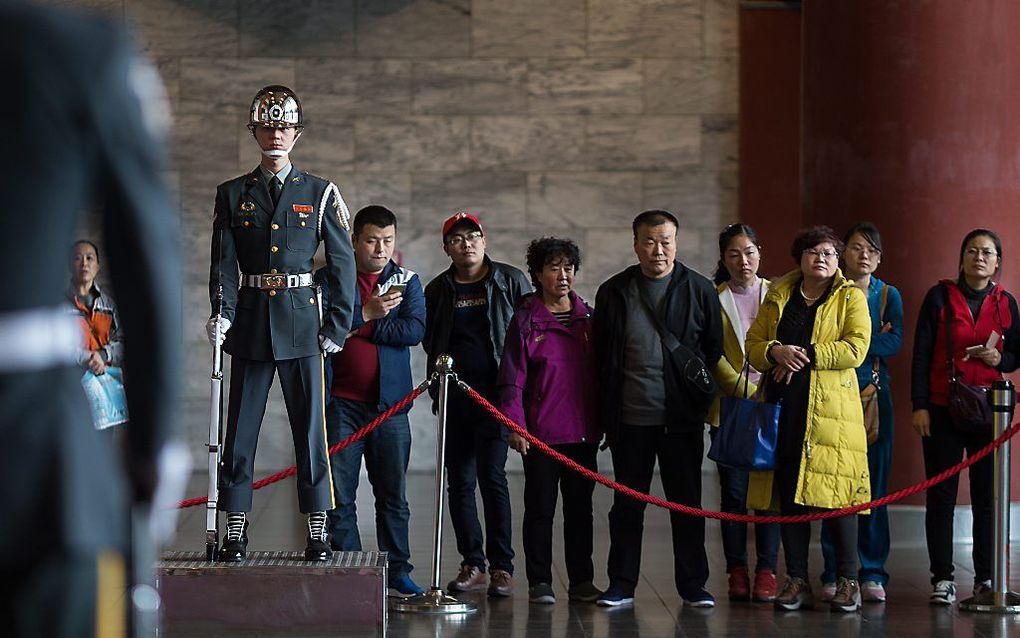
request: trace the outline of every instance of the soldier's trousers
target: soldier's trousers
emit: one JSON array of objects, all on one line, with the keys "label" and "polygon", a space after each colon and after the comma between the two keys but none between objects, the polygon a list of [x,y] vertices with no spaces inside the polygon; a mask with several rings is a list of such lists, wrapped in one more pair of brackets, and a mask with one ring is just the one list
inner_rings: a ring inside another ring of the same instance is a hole
[{"label": "soldier's trousers", "polygon": [[334,509],[331,473],[327,450],[324,409],[323,359],[320,355],[280,361],[261,361],[232,357],[226,433],[220,466],[218,510],[248,512],[252,509],[252,490],[254,461],[259,434],[274,373],[278,373],[288,413],[295,448],[299,510],[304,513]]}]

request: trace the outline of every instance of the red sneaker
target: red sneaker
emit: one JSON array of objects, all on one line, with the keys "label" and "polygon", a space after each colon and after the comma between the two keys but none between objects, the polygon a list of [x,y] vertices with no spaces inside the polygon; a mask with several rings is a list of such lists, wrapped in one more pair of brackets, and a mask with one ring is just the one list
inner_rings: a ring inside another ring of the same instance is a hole
[{"label": "red sneaker", "polygon": [[752,597],[755,602],[771,602],[776,598],[777,592],[777,581],[775,573],[771,571],[760,571],[755,574],[753,594]]},{"label": "red sneaker", "polygon": [[728,581],[728,596],[730,600],[737,601],[746,601],[750,600],[750,583],[748,571],[746,567],[737,567],[729,572]]}]

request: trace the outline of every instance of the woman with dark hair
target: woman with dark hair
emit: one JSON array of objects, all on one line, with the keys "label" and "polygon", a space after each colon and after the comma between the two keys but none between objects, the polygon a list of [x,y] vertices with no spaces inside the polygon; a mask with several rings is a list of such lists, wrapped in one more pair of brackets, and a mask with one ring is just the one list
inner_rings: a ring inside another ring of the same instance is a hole
[{"label": "woman with dark hair", "polygon": [[[748,397],[756,392],[762,374],[750,366],[745,376],[745,335],[757,316],[761,302],[768,290],[769,282],[757,275],[760,262],[760,247],[756,233],[750,226],[740,223],[727,226],[719,235],[719,260],[714,279],[717,284],[722,312],[723,336],[723,354],[713,372],[720,390],[720,396],[744,396],[745,382]],[[775,524],[755,524],[755,543],[757,558],[753,590],[748,571],[747,548],[747,524],[721,521],[720,525],[728,576],[728,597],[732,600],[751,600],[766,602],[775,599],[777,584],[775,576],[779,541],[779,526]],[[749,472],[718,464],[722,511],[743,514],[747,512],[746,503]],[[714,439],[719,423],[719,398],[709,411],[710,434]]]},{"label": "woman with dark hair", "polygon": [[[568,239],[540,238],[529,244],[526,260],[536,293],[522,298],[508,328],[498,379],[501,411],[548,445],[585,467],[596,471],[597,447],[601,439],[595,404],[595,360],[591,337],[592,309],[573,290],[574,277],[580,266],[581,256],[577,245]],[[592,496],[595,484],[540,453],[529,454],[529,443],[523,438],[511,432],[508,444],[522,455],[525,475],[523,539],[530,603],[549,604],[556,602],[552,583],[552,527],[558,488],[563,497],[564,556],[569,583],[568,594],[570,601],[593,602],[603,593],[594,586]]]},{"label": "woman with dark hair", "polygon": [[[812,227],[797,234],[790,253],[799,267],[773,283],[746,338],[747,355],[751,365],[772,377],[766,382],[765,397],[769,403],[782,402],[774,471],[753,472],[748,489],[748,508],[771,509],[774,493],[784,516],[867,503],[870,492],[865,431],[856,373],[868,350],[871,331],[867,302],[862,291],[843,276],[837,265],[844,245],[829,227]],[[809,523],[782,524],[781,532],[787,567],[787,579],[775,602],[776,607],[790,611],[814,605],[808,578]],[[834,611],[854,611],[860,608],[854,517],[845,516],[824,521],[834,541],[838,568],[837,588],[830,605]]]},{"label": "woman with dark hair", "polygon": [[[873,384],[878,408],[878,430],[875,436],[869,436],[868,458],[872,500],[887,495],[889,470],[892,458],[893,424],[893,406],[887,358],[896,355],[901,348],[903,333],[903,305],[899,290],[874,276],[882,255],[882,240],[878,228],[870,222],[861,222],[850,228],[844,237],[843,273],[866,294],[871,322],[871,344],[864,363],[857,369],[858,385],[862,391]],[[859,579],[863,601],[884,602],[886,598],[885,586],[889,578],[885,566],[890,547],[888,516],[885,506],[871,510],[870,515],[859,515],[857,525],[857,550],[860,563]],[[821,539],[825,566],[822,575],[822,600],[830,600],[835,593],[836,561],[832,540],[824,528]]]},{"label": "woman with dark hair", "polygon": [[69,311],[80,319],[83,333],[83,343],[78,356],[80,365],[98,376],[105,374],[107,366],[122,366],[123,345],[118,314],[112,298],[100,289],[96,282],[100,269],[99,250],[93,242],[84,239],[75,242],[70,263],[70,285],[68,293]]},{"label": "woman with dark hair", "polygon": [[[920,309],[914,339],[911,393],[913,406],[912,425],[921,437],[926,476],[934,476],[990,443],[993,435],[990,418],[986,427],[973,428],[954,422],[948,409],[951,366],[959,382],[969,385],[987,387],[1018,367],[1015,344],[1020,331],[1016,299],[992,279],[1000,270],[1003,256],[1001,240],[992,230],[976,229],[966,234],[961,245],[957,280],[942,280],[928,291]],[[953,520],[958,488],[958,475],[927,489],[925,527],[933,589],[929,599],[932,604],[952,604],[957,596],[953,578]],[[969,468],[973,518],[973,558],[975,577],[974,595],[990,590],[993,536],[992,460],[990,456]]]}]

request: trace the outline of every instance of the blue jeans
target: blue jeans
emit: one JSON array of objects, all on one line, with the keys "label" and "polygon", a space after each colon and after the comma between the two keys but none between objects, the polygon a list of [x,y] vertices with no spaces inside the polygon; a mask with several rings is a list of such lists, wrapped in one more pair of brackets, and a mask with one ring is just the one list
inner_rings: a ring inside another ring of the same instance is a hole
[{"label": "blue jeans", "polygon": [[[870,515],[858,515],[857,542],[860,565],[858,577],[860,581],[875,581],[885,586],[890,578],[884,567],[890,551],[890,536],[887,507],[871,509]],[[872,500],[885,496],[888,492],[888,480],[891,463],[893,435],[894,429],[892,395],[888,377],[883,376],[878,394],[879,416],[879,437],[867,448]],[[821,537],[824,565],[822,583],[836,582],[836,561],[834,545],[827,529],[823,526]]]},{"label": "blue jeans", "polygon": [[[409,509],[405,496],[406,476],[410,450],[411,438],[408,416],[404,413],[393,416],[364,438],[337,453],[331,462],[336,508],[327,513],[333,549],[340,551],[362,551],[362,546],[357,523],[356,498],[362,458],[375,496],[375,515],[377,542],[380,551],[387,551],[389,575],[391,579],[410,573],[413,568],[409,561],[410,554],[408,537]],[[351,435],[380,414],[375,405],[333,396],[326,410],[328,444],[332,446]]]}]

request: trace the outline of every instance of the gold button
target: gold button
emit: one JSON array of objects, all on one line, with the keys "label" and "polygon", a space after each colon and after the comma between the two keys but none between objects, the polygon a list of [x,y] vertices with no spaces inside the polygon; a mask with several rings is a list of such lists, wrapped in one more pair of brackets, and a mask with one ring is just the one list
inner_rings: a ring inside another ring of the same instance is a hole
[{"label": "gold button", "polygon": [[276,253],[280,250],[279,249],[278,247],[274,245],[270,249],[272,253]]},{"label": "gold button", "polygon": [[300,225],[301,227],[305,227],[306,226],[306,222],[302,221],[301,220]]},{"label": "gold button", "polygon": [[279,229],[279,225],[277,223],[273,223],[271,226],[272,230],[277,230]]},{"label": "gold button", "polygon": [[316,301],[314,297],[310,298],[309,299],[309,303],[313,305],[317,302]]},{"label": "gold button", "polygon": [[270,274],[276,274],[279,272],[275,268],[270,270]]},{"label": "gold button", "polygon": [[276,295],[276,291],[274,290],[270,290],[268,293],[270,297],[272,297]]},{"label": "gold button", "polygon": [[250,227],[251,223],[250,221],[244,221],[243,224],[244,227]]}]

